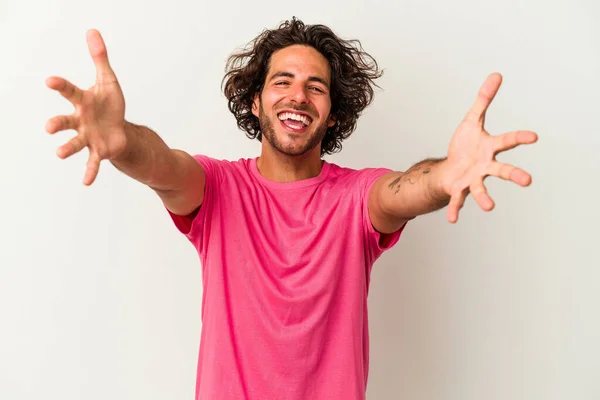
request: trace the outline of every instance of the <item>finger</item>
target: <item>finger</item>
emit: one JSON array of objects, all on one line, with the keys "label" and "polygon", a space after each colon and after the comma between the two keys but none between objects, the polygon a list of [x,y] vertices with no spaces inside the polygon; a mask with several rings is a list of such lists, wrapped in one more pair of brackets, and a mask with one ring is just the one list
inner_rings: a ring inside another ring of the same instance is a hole
[{"label": "finger", "polygon": [[85,138],[81,135],[77,135],[77,136],[68,141],[67,143],[61,146],[57,150],[57,156],[62,159],[67,158],[76,153],[82,150],[87,144]]},{"label": "finger", "polygon": [[97,82],[103,84],[116,82],[117,80],[108,60],[107,50],[103,39],[99,31],[92,29],[86,33],[87,42],[89,51],[95,65],[97,73]]},{"label": "finger", "polygon": [[502,82],[502,75],[498,73],[492,73],[487,78],[479,90],[476,100],[467,114],[467,118],[483,125],[486,111],[497,93]]},{"label": "finger", "polygon": [[520,131],[515,131],[502,134],[494,137],[494,148],[495,154],[504,151],[512,149],[522,144],[531,144],[537,142],[538,136],[535,132],[522,130]]},{"label": "finger", "polygon": [[468,193],[468,188],[452,195],[448,206],[447,213],[447,218],[450,223],[456,223],[458,219],[459,212],[462,208],[464,204],[466,197]]},{"label": "finger", "polygon": [[488,166],[487,174],[491,176],[495,176],[508,181],[511,181],[524,187],[530,185],[532,181],[531,175],[525,171],[512,165],[495,161],[494,161]]},{"label": "finger", "polygon": [[60,94],[74,105],[76,105],[80,103],[83,96],[83,91],[73,84],[65,79],[58,77],[53,76],[46,79],[46,85],[50,88],[59,92]]},{"label": "finger", "polygon": [[67,130],[76,130],[79,124],[79,120],[77,116],[73,115],[66,116],[65,114],[60,116],[56,116],[47,121],[45,128],[48,133],[53,134],[60,131]]},{"label": "finger", "polygon": [[86,165],[86,172],[83,180],[83,184],[87,186],[91,185],[95,180],[98,174],[99,169],[100,165],[101,159],[93,150],[90,154],[88,161]]},{"label": "finger", "polygon": [[485,211],[491,211],[495,205],[493,201],[487,192],[484,184],[482,180],[471,185],[470,190],[471,195],[480,207]]}]

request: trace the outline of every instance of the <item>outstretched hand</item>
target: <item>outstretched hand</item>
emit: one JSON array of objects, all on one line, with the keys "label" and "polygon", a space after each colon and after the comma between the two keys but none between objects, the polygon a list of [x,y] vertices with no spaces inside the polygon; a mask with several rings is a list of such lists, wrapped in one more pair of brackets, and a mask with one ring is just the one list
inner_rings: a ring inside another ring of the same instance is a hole
[{"label": "outstretched hand", "polygon": [[484,128],[485,117],[487,109],[494,98],[502,82],[502,75],[495,73],[489,76],[481,87],[476,100],[464,119],[458,127],[450,143],[447,157],[442,185],[445,191],[450,197],[447,213],[448,222],[455,223],[458,219],[458,215],[465,202],[466,196],[470,193],[484,211],[493,210],[494,204],[484,185],[484,180],[488,175],[511,181],[521,186],[528,186],[531,182],[531,176],[526,172],[514,166],[496,161],[495,157],[498,153],[512,149],[522,144],[530,144],[536,142],[538,138],[536,133],[529,131],[515,131],[495,136],[490,135]]},{"label": "outstretched hand", "polygon": [[87,146],[89,150],[89,157],[83,183],[90,186],[98,174],[100,163],[103,159],[113,159],[122,153],[126,147],[125,122],[125,104],[124,97],[116,76],[109,63],[105,44],[98,30],[89,30],[87,34],[87,42],[90,53],[96,68],[96,83],[87,90],[82,90],[63,78],[53,76],[46,79],[46,85],[50,88],[56,90],[76,107],[73,114],[56,116],[48,120],[46,124],[46,131],[51,134],[66,130],[77,130],[77,135],[56,150],[59,158],[64,159],[80,151]]}]

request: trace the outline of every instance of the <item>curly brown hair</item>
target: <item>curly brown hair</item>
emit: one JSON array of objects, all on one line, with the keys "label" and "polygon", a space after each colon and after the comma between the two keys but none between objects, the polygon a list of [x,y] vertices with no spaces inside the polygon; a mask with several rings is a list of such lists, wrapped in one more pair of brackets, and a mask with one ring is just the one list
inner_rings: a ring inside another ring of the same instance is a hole
[{"label": "curly brown hair", "polygon": [[259,120],[252,112],[252,105],[256,94],[261,94],[268,71],[272,54],[276,51],[292,45],[304,45],[312,47],[319,52],[328,60],[331,71],[331,115],[335,117],[336,123],[328,129],[321,143],[321,154],[332,154],[341,150],[341,142],[355,130],[358,118],[363,110],[371,103],[374,94],[373,86],[379,86],[373,81],[383,74],[374,58],[365,52],[359,40],[344,40],[339,37],[329,28],[323,25],[306,25],[294,16],[291,21],[285,21],[275,30],[265,30],[238,52],[231,55],[227,60],[226,73],[222,82],[223,91],[228,101],[228,108],[234,114],[239,128],[244,131],[249,138],[263,141]]}]

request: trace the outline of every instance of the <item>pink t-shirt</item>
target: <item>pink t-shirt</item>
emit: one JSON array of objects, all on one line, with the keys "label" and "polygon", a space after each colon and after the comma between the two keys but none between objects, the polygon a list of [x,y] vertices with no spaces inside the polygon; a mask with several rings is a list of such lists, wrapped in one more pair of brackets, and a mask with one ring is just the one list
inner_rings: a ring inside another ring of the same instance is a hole
[{"label": "pink t-shirt", "polygon": [[178,229],[185,234],[198,251],[202,267],[203,296],[202,301],[202,328],[197,377],[196,400],[357,400],[365,398],[369,361],[367,298],[372,265],[383,252],[396,244],[403,229],[388,235],[380,235],[370,223],[367,204],[369,190],[376,179],[390,170],[372,168],[356,170],[325,162],[319,176],[290,183],[277,183],[264,178],[257,169],[256,158],[228,161],[197,155],[196,159],[204,168],[206,175],[205,197],[199,211],[192,216],[184,217],[169,213]]}]

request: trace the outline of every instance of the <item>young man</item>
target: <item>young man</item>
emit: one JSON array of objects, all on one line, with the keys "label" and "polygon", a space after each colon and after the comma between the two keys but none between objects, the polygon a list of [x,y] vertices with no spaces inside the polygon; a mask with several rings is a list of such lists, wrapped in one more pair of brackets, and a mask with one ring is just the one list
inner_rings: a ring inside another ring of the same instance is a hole
[{"label": "young man", "polygon": [[353,41],[344,41],[323,25],[308,26],[295,19],[259,35],[246,50],[230,57],[223,88],[239,127],[250,137],[262,140],[261,156],[232,162],[170,149],[152,130],[125,121],[125,101],[115,74],[110,67],[104,42],[96,30],[87,32],[88,47],[97,69],[97,84],[85,91],[58,77],[48,78],[47,85],[67,98],[77,108],[72,115],[50,118],[45,129],[50,133],[74,128],[79,134],[56,151],[64,159],[87,147],[90,153],[84,184],[92,184],[104,159],[129,176],[149,186],[159,195],[178,228],[194,244],[201,258],[203,283],[202,330],[195,398],[207,400],[228,399],[365,399],[369,357],[367,298],[371,268],[379,256],[396,243],[408,219],[448,206],[447,220],[454,223],[469,192],[484,211],[495,206],[482,183],[486,176],[496,176],[527,187],[532,179],[524,170],[495,161],[495,154],[537,140],[537,134],[525,130],[491,137],[484,129],[485,112],[501,84],[501,75],[493,74],[485,81],[472,107],[454,134],[446,158],[426,160],[401,173],[380,168],[356,170],[329,163],[320,158],[341,149],[341,141],[354,131],[358,116],[373,99],[372,81],[381,75],[375,61]]}]

